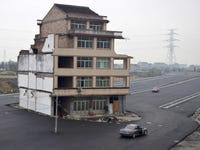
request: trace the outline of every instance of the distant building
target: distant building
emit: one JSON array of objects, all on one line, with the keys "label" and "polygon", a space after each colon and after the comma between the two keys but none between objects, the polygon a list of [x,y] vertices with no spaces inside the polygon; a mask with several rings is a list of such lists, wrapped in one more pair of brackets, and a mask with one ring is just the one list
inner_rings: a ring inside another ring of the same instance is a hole
[{"label": "distant building", "polygon": [[[101,16],[96,13],[87,7],[66,5],[54,4],[43,20],[38,20],[38,24],[40,28],[40,33],[35,36],[34,43],[29,51],[21,51],[18,57],[18,83],[20,94],[19,106],[38,112],[50,115],[55,115],[55,99],[58,95],[59,107],[59,115],[79,115],[113,113],[124,113],[125,109],[126,97],[129,93],[130,81],[129,73],[131,56],[116,54],[114,50],[114,43],[115,39],[123,39],[121,31],[107,31],[107,23],[109,22],[105,16]],[[117,62],[122,62],[122,65],[117,65]]]},{"label": "distant building", "polygon": [[137,64],[140,69],[143,70],[148,70],[152,68],[152,64],[151,63],[143,62],[138,62],[138,64]]},{"label": "distant building", "polygon": [[168,67],[168,65],[164,63],[161,63],[157,62],[159,63],[155,63],[154,62],[153,67],[159,69],[164,69]]}]

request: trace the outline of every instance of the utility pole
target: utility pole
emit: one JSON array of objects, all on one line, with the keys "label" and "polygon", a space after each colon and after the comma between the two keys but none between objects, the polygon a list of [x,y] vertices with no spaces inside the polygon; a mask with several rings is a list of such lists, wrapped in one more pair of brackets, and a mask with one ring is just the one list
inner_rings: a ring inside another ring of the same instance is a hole
[{"label": "utility pole", "polygon": [[174,38],[174,36],[178,33],[175,33],[175,29],[169,29],[169,33],[166,35],[169,35],[169,39],[167,41],[170,43],[166,46],[170,49],[168,49],[167,60],[169,65],[173,65],[176,61],[176,58],[174,48],[177,47],[174,43],[174,41],[178,41],[179,40]]},{"label": "utility pole", "polygon": [[55,133],[57,133],[57,129],[58,121],[58,96],[56,95],[55,94],[56,98],[56,108],[55,121]]},{"label": "utility pole", "polygon": [[3,60],[3,69],[5,72],[6,68],[6,51],[4,49],[4,53],[3,57],[4,55]]}]

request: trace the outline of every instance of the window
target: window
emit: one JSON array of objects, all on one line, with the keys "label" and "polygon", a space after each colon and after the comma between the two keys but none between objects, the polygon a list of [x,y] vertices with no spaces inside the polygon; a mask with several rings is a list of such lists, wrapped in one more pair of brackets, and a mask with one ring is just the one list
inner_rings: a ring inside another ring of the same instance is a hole
[{"label": "window", "polygon": [[67,57],[59,56],[58,59],[58,68],[73,68],[73,57]]},{"label": "window", "polygon": [[96,87],[109,87],[110,85],[110,78],[108,77],[97,77],[96,80]]},{"label": "window", "polygon": [[99,68],[107,68],[105,69],[110,68],[110,58],[97,58],[96,67]]},{"label": "window", "polygon": [[92,48],[93,46],[93,38],[91,37],[78,37],[78,45],[77,46],[81,48]]},{"label": "window", "polygon": [[72,88],[73,84],[73,81],[72,83],[73,79],[72,77],[67,77],[59,76],[58,79],[58,88]]},{"label": "window", "polygon": [[95,31],[99,31],[103,30],[103,23],[94,22],[90,22],[90,29],[97,30]]},{"label": "window", "polygon": [[92,68],[93,64],[93,58],[91,57],[78,57],[77,60],[77,67],[82,68]]},{"label": "window", "polygon": [[92,109],[95,110],[101,110],[99,111],[105,110],[106,103],[107,97],[103,96],[96,96],[94,97],[87,97],[75,98],[74,102],[72,103],[74,103],[73,110],[76,111],[88,111],[89,109],[89,105],[91,99],[92,101]]},{"label": "window", "polygon": [[111,44],[110,40],[111,42],[110,38],[98,38],[97,41],[97,48],[110,48],[110,42]]},{"label": "window", "polygon": [[77,77],[77,87],[80,88],[91,88],[92,86],[92,77]]},{"label": "window", "polygon": [[72,20],[71,23],[71,29],[86,29],[86,22],[84,21],[78,21]]},{"label": "window", "polygon": [[82,100],[80,101],[74,101],[74,111],[85,111],[89,110],[89,101],[87,100]]},{"label": "window", "polygon": [[93,110],[105,110],[106,102],[106,98],[104,97],[96,97],[93,101],[92,106]]}]

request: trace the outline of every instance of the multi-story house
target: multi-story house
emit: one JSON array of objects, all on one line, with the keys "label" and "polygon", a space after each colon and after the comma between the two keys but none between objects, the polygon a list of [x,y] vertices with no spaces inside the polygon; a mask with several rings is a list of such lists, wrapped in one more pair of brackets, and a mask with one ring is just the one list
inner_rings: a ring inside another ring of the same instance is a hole
[{"label": "multi-story house", "polygon": [[40,29],[39,34],[35,35],[34,43],[29,51],[22,50],[18,57],[18,81],[20,94],[20,98],[19,102],[20,106],[35,111],[50,115],[55,115],[55,98],[58,97],[59,108],[58,110],[60,115],[75,115],[100,114],[125,113],[126,96],[129,94],[130,81],[129,74],[131,57],[126,55],[120,55],[115,53],[114,48],[115,39],[123,39],[121,31],[107,31],[107,24],[108,22],[107,17],[99,15],[87,7],[66,5],[58,4],[54,4],[43,20],[38,20],[38,24]]}]

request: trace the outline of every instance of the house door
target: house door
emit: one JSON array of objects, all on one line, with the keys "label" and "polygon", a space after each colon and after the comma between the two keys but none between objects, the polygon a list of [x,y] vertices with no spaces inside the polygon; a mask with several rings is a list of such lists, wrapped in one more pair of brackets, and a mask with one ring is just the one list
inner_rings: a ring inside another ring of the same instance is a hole
[{"label": "house door", "polygon": [[113,103],[113,111],[114,113],[119,112],[119,101],[118,100],[114,100]]}]

